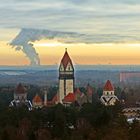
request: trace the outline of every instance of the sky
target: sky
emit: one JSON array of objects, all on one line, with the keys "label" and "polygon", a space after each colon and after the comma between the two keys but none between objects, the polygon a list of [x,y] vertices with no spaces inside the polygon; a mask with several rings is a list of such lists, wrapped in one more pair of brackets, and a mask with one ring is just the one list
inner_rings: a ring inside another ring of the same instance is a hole
[{"label": "sky", "polygon": [[23,28],[32,29],[30,28],[36,29],[57,31],[64,32],[74,32],[80,34],[84,34],[88,36],[87,40],[89,40],[89,35],[92,42],[81,41],[69,43],[61,42],[56,39],[47,39],[47,38],[34,41],[33,44],[36,51],[40,58],[41,65],[54,64],[58,64],[64,53],[66,47],[67,47],[70,55],[75,64],[140,64],[140,1],[138,0],[29,0],[0,0],[0,20],[1,18],[0,27],[0,65],[30,65],[30,60],[23,51],[16,51],[14,47],[8,44],[18,35]]}]

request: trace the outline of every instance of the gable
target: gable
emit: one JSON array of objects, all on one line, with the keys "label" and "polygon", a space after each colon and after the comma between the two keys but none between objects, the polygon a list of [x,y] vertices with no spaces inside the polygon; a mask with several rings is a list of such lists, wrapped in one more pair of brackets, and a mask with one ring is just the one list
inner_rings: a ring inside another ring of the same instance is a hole
[{"label": "gable", "polygon": [[[66,51],[61,61],[61,65],[62,63],[65,71],[67,69],[69,71],[70,68],[71,72],[73,70],[73,66],[72,65],[73,65],[71,60],[67,51]],[[71,68],[70,66],[71,65]],[[67,67],[68,67],[68,68],[67,68]]]},{"label": "gable", "polygon": [[73,67],[71,63],[69,62],[66,67],[66,71],[73,71]]},{"label": "gable", "polygon": [[59,71],[64,71],[64,67],[62,63],[61,62],[59,69]]}]

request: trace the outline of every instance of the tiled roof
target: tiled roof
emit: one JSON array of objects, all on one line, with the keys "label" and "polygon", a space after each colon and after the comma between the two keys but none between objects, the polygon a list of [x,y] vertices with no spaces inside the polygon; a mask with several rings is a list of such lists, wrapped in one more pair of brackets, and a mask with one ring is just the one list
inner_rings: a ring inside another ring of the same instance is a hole
[{"label": "tiled roof", "polygon": [[64,67],[65,70],[69,62],[72,66],[73,66],[72,62],[67,51],[68,50],[66,50],[64,55],[61,61],[61,63]]},{"label": "tiled roof", "polygon": [[26,88],[20,83],[19,83],[15,90],[15,93],[19,94],[23,94],[26,93]]},{"label": "tiled roof", "polygon": [[71,102],[71,103],[75,102],[76,98],[75,100],[75,96],[74,93],[69,93],[68,95],[64,97],[63,102],[64,103]]},{"label": "tiled roof", "polygon": [[43,103],[43,101],[39,95],[37,95],[33,98],[32,102],[37,103]]},{"label": "tiled roof", "polygon": [[106,91],[113,91],[114,90],[113,86],[110,81],[111,80],[107,80],[106,84],[105,85],[103,90]]}]

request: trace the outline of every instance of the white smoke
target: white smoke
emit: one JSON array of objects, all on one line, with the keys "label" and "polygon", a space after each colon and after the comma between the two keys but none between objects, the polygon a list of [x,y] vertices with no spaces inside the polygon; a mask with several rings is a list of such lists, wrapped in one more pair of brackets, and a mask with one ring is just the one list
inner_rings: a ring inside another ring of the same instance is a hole
[{"label": "white smoke", "polygon": [[69,43],[73,42],[73,39],[72,38],[78,39],[79,34],[70,32],[65,32],[51,31],[47,30],[31,29],[22,29],[18,35],[17,35],[15,39],[14,38],[10,44],[11,46],[12,44],[13,48],[15,48],[16,51],[21,51],[29,58],[31,66],[32,65],[40,65],[40,61],[39,56],[34,47],[33,48],[33,44],[30,42],[33,42],[37,40],[39,40],[43,38],[51,39],[58,38],[63,38],[63,41]]},{"label": "white smoke", "polygon": [[101,34],[89,35],[81,34],[73,32],[67,32],[53,31],[41,29],[27,29],[25,28],[20,31],[20,32],[16,37],[10,44],[11,45],[15,48],[15,50],[19,51],[21,50],[29,58],[31,66],[32,65],[40,65],[40,61],[39,56],[32,44],[31,42],[33,42],[37,40],[45,39],[56,39],[59,41],[66,43],[102,43],[106,43],[110,42],[113,43],[125,42],[123,41],[131,38],[129,37],[122,36],[110,34]]}]

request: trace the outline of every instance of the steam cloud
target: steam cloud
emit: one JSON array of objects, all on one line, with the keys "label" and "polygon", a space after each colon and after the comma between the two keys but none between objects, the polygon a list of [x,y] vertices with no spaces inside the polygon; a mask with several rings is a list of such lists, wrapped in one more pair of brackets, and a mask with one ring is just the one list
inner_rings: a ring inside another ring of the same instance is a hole
[{"label": "steam cloud", "polygon": [[25,28],[20,31],[20,32],[16,37],[16,38],[9,44],[12,45],[15,50],[19,51],[21,50],[29,58],[31,66],[32,65],[40,65],[40,61],[39,56],[32,44],[31,42],[33,42],[37,40],[45,39],[56,39],[59,41],[66,43],[88,43],[86,44],[93,43],[117,43],[124,42],[127,40],[131,41],[135,41],[136,39],[132,36],[123,36],[116,34],[97,34],[91,35],[81,34],[73,32],[63,32],[46,30],[36,29],[27,29]]},{"label": "steam cloud", "polygon": [[34,47],[33,48],[33,44],[31,42],[45,38],[50,39],[59,38],[62,42],[62,38],[64,42],[70,43],[74,42],[72,38],[75,38],[75,40],[77,43],[79,36],[83,36],[82,35],[75,33],[69,32],[65,32],[51,31],[47,30],[31,29],[22,29],[18,35],[17,34],[16,38],[9,44],[12,45],[14,49],[15,48],[16,51],[21,51],[19,50],[23,51],[24,55],[25,53],[28,58],[29,58],[31,66],[32,65],[40,65],[40,61],[39,56]]}]

